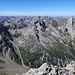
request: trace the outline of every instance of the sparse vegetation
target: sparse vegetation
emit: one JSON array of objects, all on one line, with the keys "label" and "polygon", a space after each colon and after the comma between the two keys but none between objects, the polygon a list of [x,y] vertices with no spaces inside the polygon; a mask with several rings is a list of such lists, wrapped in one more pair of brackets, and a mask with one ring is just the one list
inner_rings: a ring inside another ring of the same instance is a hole
[{"label": "sparse vegetation", "polygon": [[48,52],[53,56],[59,57],[60,58],[65,59],[65,56],[72,57],[71,52],[70,53],[69,48],[62,43],[58,42],[56,42],[52,44],[54,45],[52,46],[51,46],[48,48]]},{"label": "sparse vegetation", "polygon": [[19,48],[19,49],[21,53],[21,55],[25,64],[29,66],[29,61],[31,63],[31,67],[34,67],[35,66],[34,61],[39,59],[39,58],[41,54],[35,53],[31,53],[27,50],[23,50],[25,49],[22,47]]}]

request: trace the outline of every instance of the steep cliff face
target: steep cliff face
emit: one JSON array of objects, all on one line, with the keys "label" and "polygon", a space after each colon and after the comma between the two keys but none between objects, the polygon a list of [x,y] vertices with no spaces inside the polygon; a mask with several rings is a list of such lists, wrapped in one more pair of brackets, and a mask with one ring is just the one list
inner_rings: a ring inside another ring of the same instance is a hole
[{"label": "steep cliff face", "polygon": [[21,62],[19,56],[17,52],[16,54],[16,47],[14,47],[12,43],[13,39],[12,36],[8,30],[10,28],[7,26],[2,25],[4,24],[0,24],[0,57],[3,57],[7,59],[8,61],[10,59],[18,63],[20,63]]},{"label": "steep cliff face", "polygon": [[[74,35],[75,30],[74,28],[75,26],[74,21],[75,23],[75,19],[74,17],[68,18],[64,18],[58,17],[60,18],[55,17],[57,18],[43,17],[8,17],[8,19],[4,18],[2,22],[1,23],[5,25],[3,26],[4,25],[0,25],[1,26],[0,37],[1,42],[0,42],[1,44],[0,48],[3,48],[0,50],[1,54],[5,55],[5,52],[8,53],[9,57],[10,58],[16,61],[20,61],[23,60],[23,64],[24,64],[31,67],[39,67],[42,63],[46,62],[50,64],[62,66],[64,66],[69,62],[73,60],[75,60],[75,37],[74,39],[75,33]],[[15,59],[19,58],[18,59],[18,60]],[[12,38],[11,36],[12,34]],[[2,46],[3,45],[5,46]],[[20,59],[21,58],[23,59]]]}]

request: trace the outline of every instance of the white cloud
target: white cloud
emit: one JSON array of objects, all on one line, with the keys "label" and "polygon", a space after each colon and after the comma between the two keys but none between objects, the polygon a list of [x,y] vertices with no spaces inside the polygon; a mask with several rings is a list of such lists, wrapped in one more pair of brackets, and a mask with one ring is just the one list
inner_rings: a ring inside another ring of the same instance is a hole
[{"label": "white cloud", "polygon": [[73,12],[0,12],[0,16],[75,16],[75,13]]}]

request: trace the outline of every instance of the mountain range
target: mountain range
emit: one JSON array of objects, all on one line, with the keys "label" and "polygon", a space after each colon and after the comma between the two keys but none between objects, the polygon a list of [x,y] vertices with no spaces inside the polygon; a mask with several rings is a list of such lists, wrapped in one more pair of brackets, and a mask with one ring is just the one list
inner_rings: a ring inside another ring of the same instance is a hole
[{"label": "mountain range", "polygon": [[75,17],[55,17],[39,16],[32,16],[34,17],[28,16],[0,16],[0,61],[2,62],[9,63],[9,61],[12,62],[12,61],[17,63],[26,67],[26,66],[31,67],[38,67],[42,64],[46,62],[49,64],[56,65],[64,67],[65,66],[70,62],[74,60],[75,60]]}]

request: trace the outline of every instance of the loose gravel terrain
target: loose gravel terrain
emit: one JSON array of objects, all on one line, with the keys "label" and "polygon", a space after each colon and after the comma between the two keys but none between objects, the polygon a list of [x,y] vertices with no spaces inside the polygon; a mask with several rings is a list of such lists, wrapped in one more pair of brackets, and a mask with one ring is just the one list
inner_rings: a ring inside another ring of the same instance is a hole
[{"label": "loose gravel terrain", "polygon": [[0,75],[14,75],[24,73],[28,71],[29,69],[15,63],[13,64],[0,63]]}]

